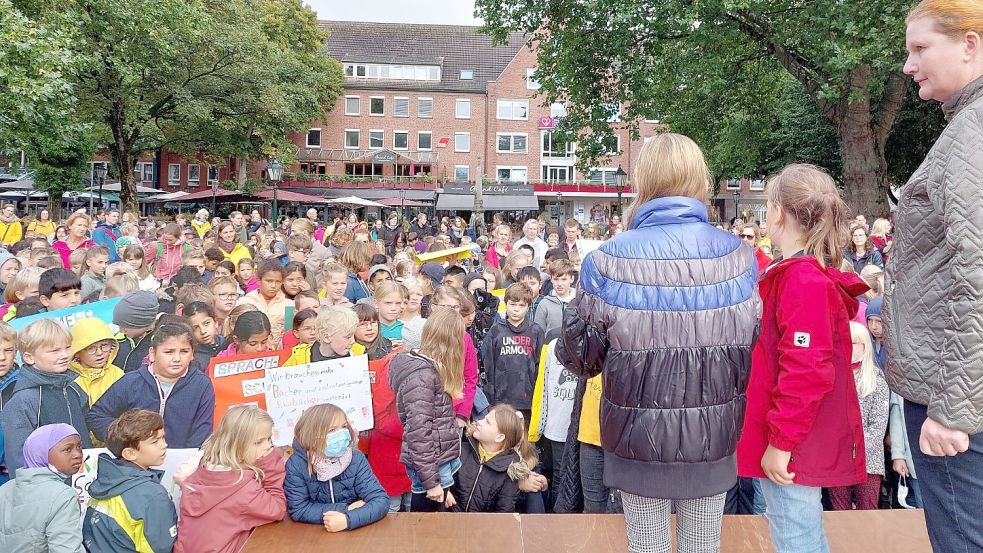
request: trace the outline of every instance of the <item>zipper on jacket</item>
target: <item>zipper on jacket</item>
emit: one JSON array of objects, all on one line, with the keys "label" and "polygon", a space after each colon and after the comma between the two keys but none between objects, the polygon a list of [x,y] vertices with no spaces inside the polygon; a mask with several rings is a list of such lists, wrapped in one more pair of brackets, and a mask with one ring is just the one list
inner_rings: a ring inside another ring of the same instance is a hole
[{"label": "zipper on jacket", "polygon": [[468,500],[466,503],[465,512],[469,512],[469,507],[479,479],[482,472],[484,466],[484,462],[481,462],[473,484],[472,489],[469,495]]},{"label": "zipper on jacket", "polygon": [[69,424],[74,427],[74,422],[73,420],[71,406],[68,399],[67,394],[67,386],[63,390],[63,397],[64,397],[69,417]]},{"label": "zipper on jacket", "polygon": [[331,500],[332,504],[336,503],[335,496],[333,488],[333,479],[329,480],[329,487],[331,498]]}]

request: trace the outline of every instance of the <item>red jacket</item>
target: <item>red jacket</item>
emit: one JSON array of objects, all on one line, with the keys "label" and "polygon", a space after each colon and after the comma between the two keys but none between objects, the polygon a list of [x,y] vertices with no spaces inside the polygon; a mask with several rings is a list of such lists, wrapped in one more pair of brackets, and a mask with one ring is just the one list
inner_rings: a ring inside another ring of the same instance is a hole
[{"label": "red jacket", "polygon": [[768,444],[792,453],[788,471],[795,474],[794,483],[816,487],[845,486],[863,482],[866,476],[863,426],[851,363],[852,343],[849,322],[857,311],[858,301],[854,298],[868,289],[856,275],[842,273],[832,268],[823,269],[813,257],[800,256],[784,260],[767,270],[758,285],[763,307],[760,337],[752,353],[752,365],[747,394],[747,406],[743,432],[737,448],[739,475],[747,477],[765,478],[760,463]]},{"label": "red jacket", "polygon": [[359,449],[366,454],[371,469],[379,480],[387,495],[392,496],[400,495],[411,490],[411,484],[404,465],[399,461],[403,436],[403,427],[398,417],[395,394],[389,385],[388,374],[389,364],[394,354],[390,354],[384,358],[369,362],[370,379],[373,408],[374,426],[367,436],[359,440]]},{"label": "red jacket", "polygon": [[754,248],[755,253],[755,257],[757,262],[758,268],[758,278],[760,279],[773,261],[771,257],[766,254],[759,246]]},{"label": "red jacket", "polygon": [[255,527],[284,519],[286,512],[286,500],[283,488],[285,477],[285,460],[281,449],[275,448],[271,453],[256,462],[256,466],[265,472],[262,482],[256,479],[251,469],[244,469],[241,473],[229,471],[212,471],[201,466],[181,485],[180,524],[177,539],[174,548],[174,553],[238,553]]}]

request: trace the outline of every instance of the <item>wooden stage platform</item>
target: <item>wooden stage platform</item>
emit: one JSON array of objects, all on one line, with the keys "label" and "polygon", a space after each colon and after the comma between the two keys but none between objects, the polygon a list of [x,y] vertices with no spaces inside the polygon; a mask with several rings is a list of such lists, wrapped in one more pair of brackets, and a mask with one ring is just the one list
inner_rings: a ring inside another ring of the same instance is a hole
[{"label": "wooden stage platform", "polygon": [[[321,526],[286,521],[261,527],[251,536],[241,553],[312,553],[319,552],[366,553],[624,553],[627,549],[624,520],[622,515],[551,515],[419,513],[391,514],[378,523],[353,531],[331,534]],[[882,510],[884,511],[825,512],[825,525],[832,553],[931,553],[922,510]],[[773,553],[765,519],[757,516],[724,516],[721,553]]]}]

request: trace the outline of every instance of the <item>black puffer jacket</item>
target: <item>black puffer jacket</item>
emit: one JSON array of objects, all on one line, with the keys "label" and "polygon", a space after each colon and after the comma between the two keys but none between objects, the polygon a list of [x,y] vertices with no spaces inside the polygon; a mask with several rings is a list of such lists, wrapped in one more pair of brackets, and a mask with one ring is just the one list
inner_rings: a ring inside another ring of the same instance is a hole
[{"label": "black puffer jacket", "polygon": [[462,465],[455,477],[455,483],[451,490],[457,504],[449,510],[455,512],[513,513],[519,492],[517,481],[528,476],[531,472],[514,450],[504,451],[491,458],[486,463],[481,463],[477,444],[470,436],[467,440],[470,447],[465,447],[461,457]]},{"label": "black puffer jacket", "polygon": [[388,374],[389,383],[396,396],[398,415],[404,429],[400,461],[417,472],[425,488],[429,489],[440,484],[438,467],[458,458],[461,451],[461,441],[457,430],[451,397],[444,390],[432,360],[416,352],[397,354],[391,362]]},{"label": "black puffer jacket", "polygon": [[705,205],[692,198],[664,197],[644,203],[635,213],[629,230],[607,241],[583,260],[577,297],[565,311],[559,358],[569,370],[585,378],[603,372],[603,396],[601,404],[601,444],[605,451],[604,482],[609,487],[645,497],[669,499],[692,499],[712,496],[729,490],[737,481],[735,452],[743,422],[752,346],[756,340],[761,307],[756,286],[757,269],[754,253],[734,236],[708,225]]}]

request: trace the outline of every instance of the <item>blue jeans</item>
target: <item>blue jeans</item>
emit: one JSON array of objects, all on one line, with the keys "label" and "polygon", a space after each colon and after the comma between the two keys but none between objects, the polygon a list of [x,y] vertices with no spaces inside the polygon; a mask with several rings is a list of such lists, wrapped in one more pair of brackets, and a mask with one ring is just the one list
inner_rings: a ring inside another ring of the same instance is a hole
[{"label": "blue jeans", "polygon": [[[452,487],[454,483],[454,476],[461,466],[461,459],[455,459],[439,466],[438,472],[440,479],[440,485],[446,489]],[[410,467],[406,467],[407,473],[411,481],[413,494],[422,494],[427,492],[416,470]]]},{"label": "blue jeans", "polygon": [[604,514],[608,512],[608,504],[610,492],[603,482],[604,460],[604,453],[602,448],[590,444],[579,443],[580,457],[581,482],[584,500],[584,512],[594,514]]},{"label": "blue jeans", "polygon": [[761,484],[760,479],[754,478],[756,479],[752,479],[754,492],[752,510],[752,514],[757,515],[765,515],[767,506]]},{"label": "blue jeans", "polygon": [[772,541],[777,553],[829,553],[829,548],[823,525],[822,488],[794,484],[783,486],[774,483],[767,479],[758,479],[767,505],[766,517],[768,521]]},{"label": "blue jeans", "polygon": [[983,551],[983,522],[980,518],[980,504],[983,490],[983,433],[971,434],[969,448],[966,452],[950,457],[937,457],[924,455],[918,447],[922,425],[927,418],[927,407],[905,400],[905,419],[913,461],[916,468],[930,542],[935,553],[964,553],[972,551]]}]

